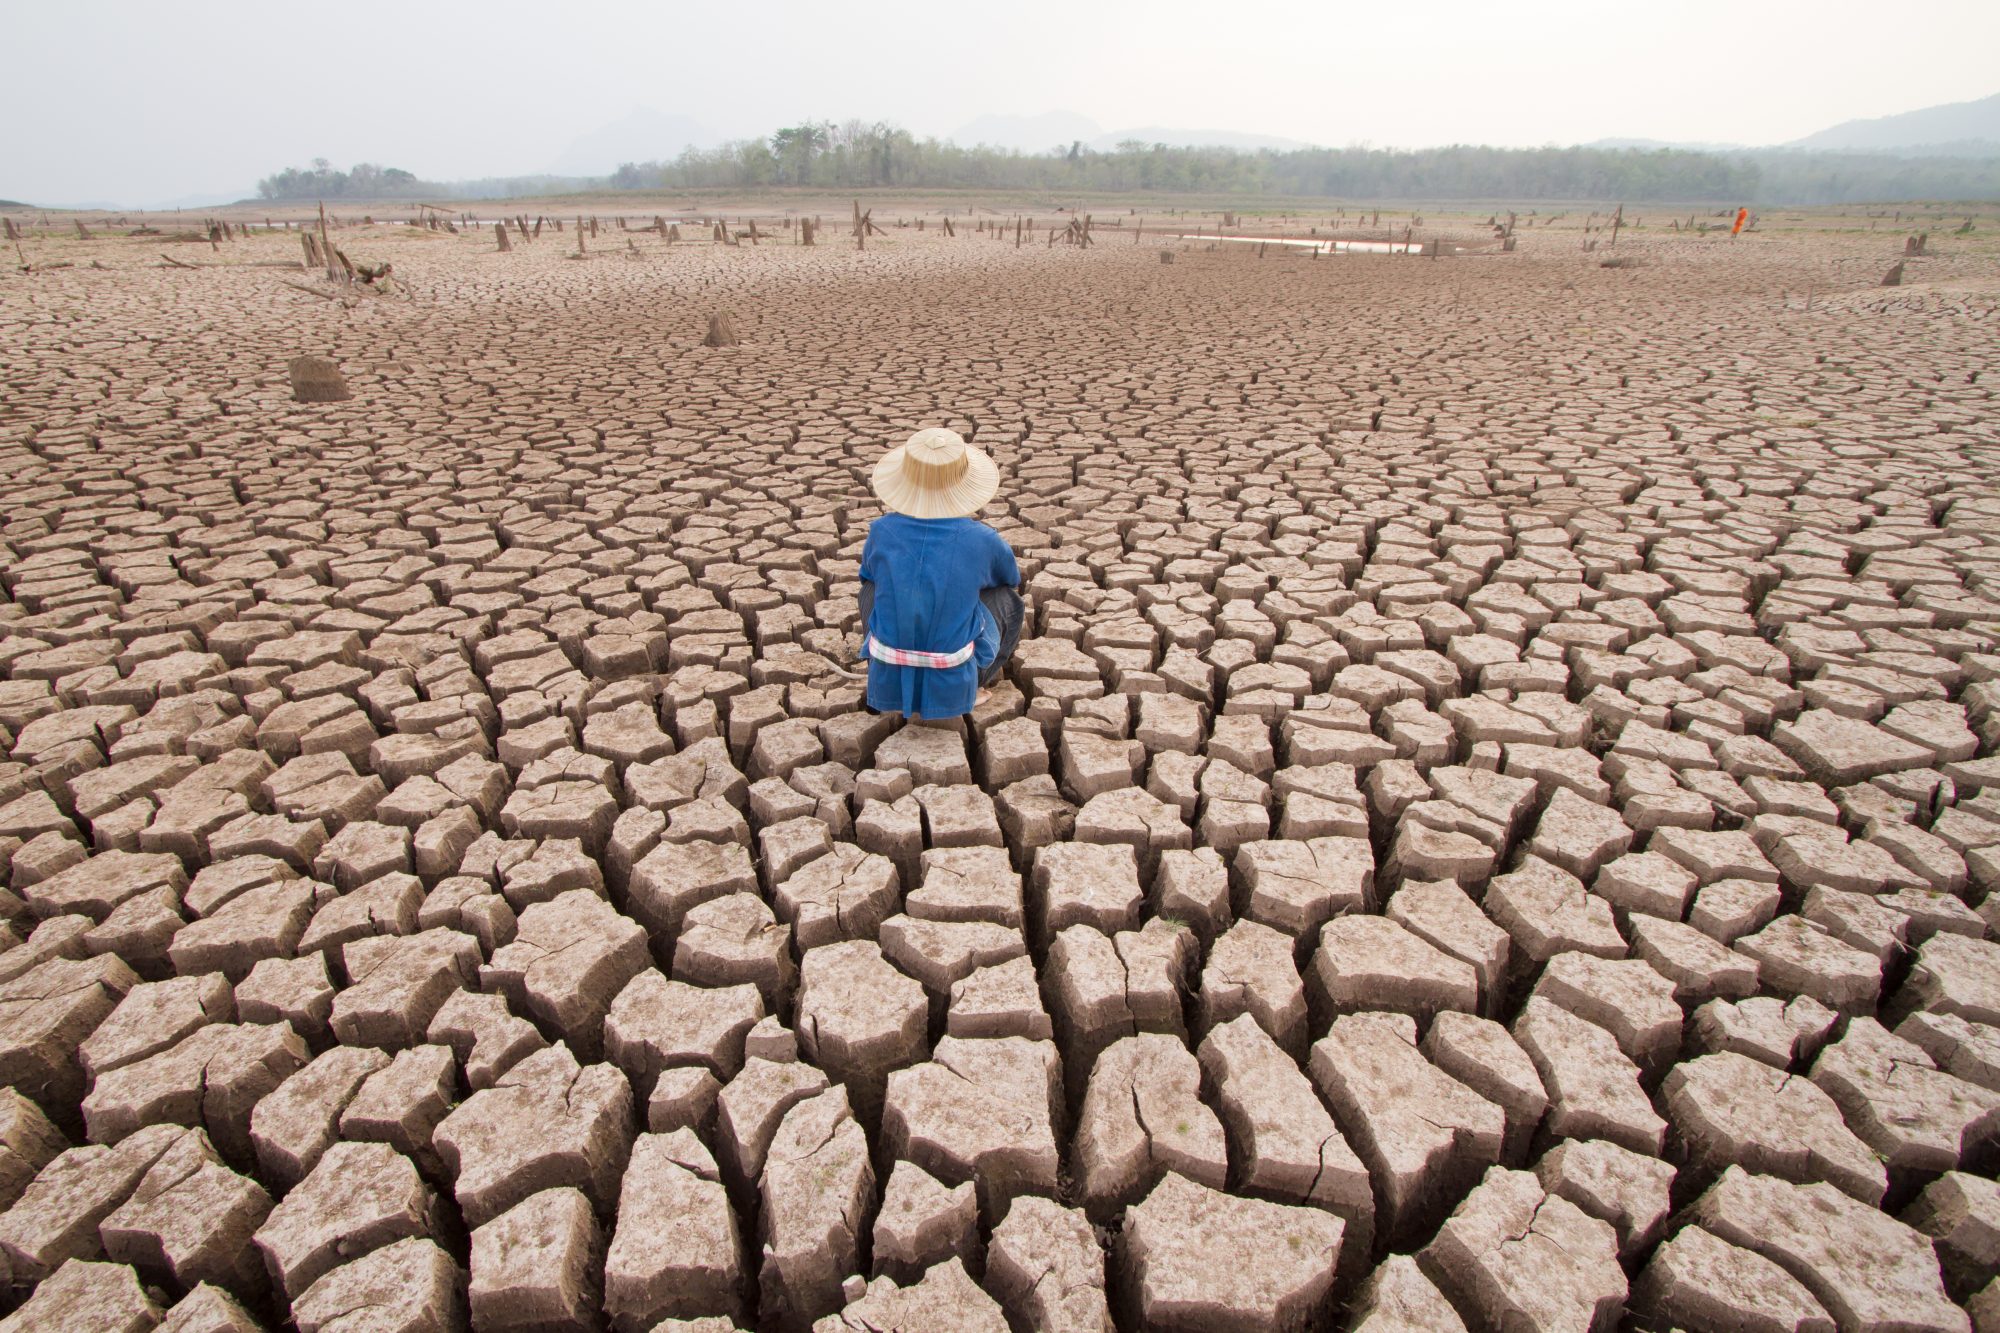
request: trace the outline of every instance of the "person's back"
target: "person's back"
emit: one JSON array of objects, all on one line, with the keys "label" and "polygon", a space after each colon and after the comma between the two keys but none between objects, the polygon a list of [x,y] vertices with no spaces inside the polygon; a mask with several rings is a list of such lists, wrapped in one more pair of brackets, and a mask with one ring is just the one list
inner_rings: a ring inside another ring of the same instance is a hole
[{"label": "person's back", "polygon": [[978,698],[982,681],[993,677],[1019,633],[1019,624],[1003,625],[981,598],[992,589],[1015,589],[1021,578],[1011,547],[992,528],[970,517],[998,488],[997,468],[953,432],[935,429],[918,432],[907,445],[892,450],[875,471],[874,490],[891,512],[871,524],[862,555],[869,707],[882,711],[937,719],[969,712]]}]

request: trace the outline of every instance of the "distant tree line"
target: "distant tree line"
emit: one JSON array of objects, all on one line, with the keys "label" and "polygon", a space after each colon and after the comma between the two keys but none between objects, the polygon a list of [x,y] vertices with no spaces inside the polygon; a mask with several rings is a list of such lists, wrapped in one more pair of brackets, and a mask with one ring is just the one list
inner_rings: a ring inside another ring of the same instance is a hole
[{"label": "distant tree line", "polygon": [[1721,152],[1629,147],[1553,147],[1516,149],[1461,145],[1411,150],[1358,147],[1252,151],[1125,141],[1106,151],[1071,142],[1038,154],[923,137],[886,123],[816,121],[782,128],[768,137],[685,151],[673,159],[623,164],[607,178],[527,177],[446,183],[420,181],[408,171],[363,164],[341,173],[319,158],[307,170],[287,169],[258,183],[265,199],[454,197],[475,198],[608,188],[633,191],[754,189],[759,187],[965,189],[1073,196],[1098,193],[1208,194],[1357,200],[1605,201],[1796,205],[1900,201],[2000,199],[2000,157],[1896,155],[1771,149]]},{"label": "distant tree line", "polygon": [[1665,148],[1555,147],[1516,149],[1463,145],[1411,150],[1358,147],[1252,151],[1125,141],[1104,152],[1075,142],[1037,154],[916,137],[894,124],[811,122],[707,150],[688,149],[674,159],[621,166],[608,183],[620,189],[707,189],[769,186],[951,188],[1089,192],[1205,193],[1358,199],[1607,200],[1822,204],[1886,200],[2000,198],[2000,157],[1926,156],[1761,150],[1722,153]]},{"label": "distant tree line", "polygon": [[258,197],[269,200],[327,199],[339,198],[373,199],[418,197],[440,188],[433,183],[421,181],[411,171],[361,162],[345,172],[333,169],[327,159],[315,158],[307,169],[287,168],[259,181],[257,187]]}]

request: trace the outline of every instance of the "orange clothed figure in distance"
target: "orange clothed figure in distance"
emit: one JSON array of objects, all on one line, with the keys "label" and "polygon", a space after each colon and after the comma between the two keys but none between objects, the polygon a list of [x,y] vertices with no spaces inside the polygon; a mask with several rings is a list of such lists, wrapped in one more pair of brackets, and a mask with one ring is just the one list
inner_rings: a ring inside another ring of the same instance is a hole
[{"label": "orange clothed figure in distance", "polygon": [[1740,233],[1746,224],[1749,215],[1747,207],[1740,207],[1732,229],[1732,239]]}]

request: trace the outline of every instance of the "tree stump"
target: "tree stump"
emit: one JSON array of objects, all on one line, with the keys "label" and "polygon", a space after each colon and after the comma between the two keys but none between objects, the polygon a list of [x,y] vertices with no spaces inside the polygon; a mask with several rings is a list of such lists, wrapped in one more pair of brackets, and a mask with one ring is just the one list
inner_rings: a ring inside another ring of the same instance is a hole
[{"label": "tree stump", "polygon": [[349,400],[352,396],[346,381],[335,362],[327,358],[311,356],[302,356],[290,359],[288,368],[295,402],[336,402]]},{"label": "tree stump", "polygon": [[1885,287],[1893,287],[1902,285],[1904,271],[1904,261],[1898,260],[1887,272],[1881,281],[1880,286]]},{"label": "tree stump", "polygon": [[1159,260],[1162,265],[1172,265],[1175,261],[1175,252],[1170,249],[1162,249],[1159,253]]},{"label": "tree stump", "polygon": [[709,347],[729,347],[739,345],[740,340],[734,327],[732,316],[725,312],[709,315],[708,329],[702,345]]},{"label": "tree stump", "polygon": [[495,232],[498,251],[503,253],[510,252],[512,248],[504,222],[495,222]]}]

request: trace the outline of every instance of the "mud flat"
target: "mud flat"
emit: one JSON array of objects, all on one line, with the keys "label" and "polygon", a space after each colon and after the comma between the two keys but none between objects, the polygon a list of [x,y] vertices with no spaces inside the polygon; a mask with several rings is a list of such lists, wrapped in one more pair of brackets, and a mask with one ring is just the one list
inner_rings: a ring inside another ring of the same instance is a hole
[{"label": "mud flat", "polygon": [[[108,227],[23,241],[31,271],[0,276],[0,1070],[0,1227],[9,1329],[1192,1329],[1999,1328],[2000,935],[2000,470],[1991,361],[2000,325],[1990,241],[1939,235],[1884,289],[1903,234],[1798,221],[1731,241],[1643,224],[1588,252],[1579,226],[1524,227],[1514,252],[1324,259],[1102,228],[1088,249],[887,210],[862,252],[830,211],[817,246],[761,222],[759,244],[678,243],[608,222],[594,235],[340,226],[332,238],[357,263],[393,262],[396,292],[348,294],[296,269],[295,233],[190,245]],[[884,446],[941,423],[992,452],[1005,481],[987,515],[1020,552],[1032,621],[1002,689],[962,726],[921,727],[867,714],[850,679],[869,469]],[[346,400],[293,402],[288,361],[330,358]],[[711,315],[728,315],[736,346],[703,346]]]}]

